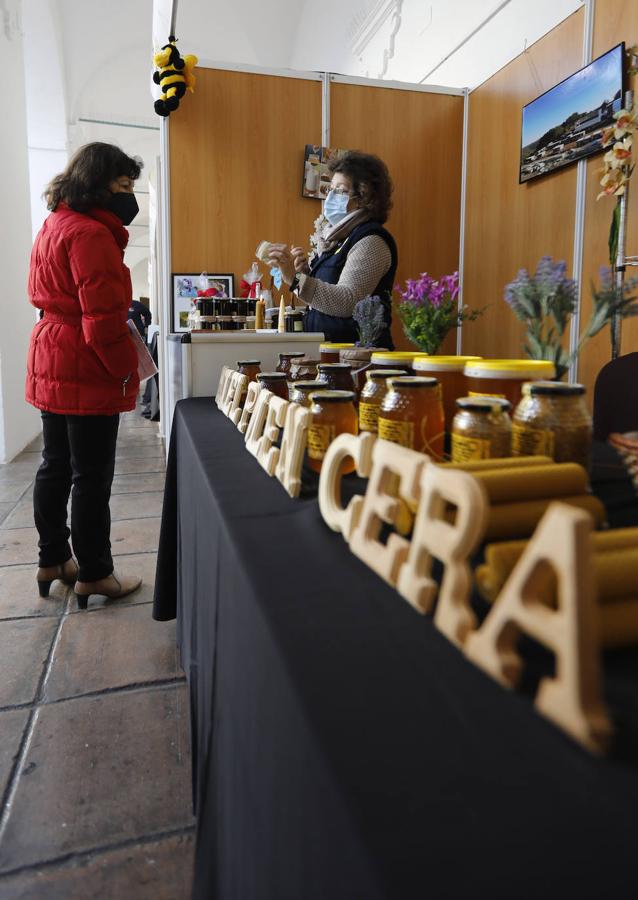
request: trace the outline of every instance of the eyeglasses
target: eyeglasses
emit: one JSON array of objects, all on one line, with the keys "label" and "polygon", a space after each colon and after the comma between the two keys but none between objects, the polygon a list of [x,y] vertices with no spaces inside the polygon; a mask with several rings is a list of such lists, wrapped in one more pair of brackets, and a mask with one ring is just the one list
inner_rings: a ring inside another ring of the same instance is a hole
[{"label": "eyeglasses", "polygon": [[344,185],[340,185],[335,187],[330,186],[330,191],[337,195],[344,195],[353,196],[353,192],[348,190]]}]

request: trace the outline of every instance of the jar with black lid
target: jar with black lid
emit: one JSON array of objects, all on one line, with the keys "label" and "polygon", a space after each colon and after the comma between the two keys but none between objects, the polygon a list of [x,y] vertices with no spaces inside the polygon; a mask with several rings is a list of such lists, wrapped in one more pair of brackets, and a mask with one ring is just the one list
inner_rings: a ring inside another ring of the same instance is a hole
[{"label": "jar with black lid", "polygon": [[512,404],[506,399],[490,396],[473,396],[456,399],[457,412],[452,422],[452,462],[466,462],[474,460],[507,457],[511,455],[512,432],[511,420],[508,414]]},{"label": "jar with black lid", "polygon": [[278,362],[275,371],[284,373],[289,379],[290,377],[291,367],[293,360],[299,359],[305,356],[304,351],[290,351],[286,352],[280,352],[278,356]]},{"label": "jar with black lid", "polygon": [[584,401],[585,389],[584,385],[547,381],[529,382],[523,386],[522,397],[513,415],[512,449],[513,455],[545,455],[553,458],[555,462],[575,462],[588,469],[591,461],[592,431],[592,420]]},{"label": "jar with black lid", "polygon": [[[355,395],[354,391],[329,390],[312,391],[310,396],[312,419],[307,435],[307,448],[308,464],[314,471],[319,472],[329,445],[340,434],[345,433],[358,434],[357,416],[354,406]],[[354,471],[355,465],[351,458],[347,458],[342,465],[341,472],[345,474]]]},{"label": "jar with black lid", "polygon": [[260,360],[242,360],[237,362],[237,366],[239,374],[247,375],[250,382],[257,381],[257,376],[260,372]]},{"label": "jar with black lid", "polygon": [[340,390],[352,391],[354,387],[351,366],[346,363],[320,363],[317,367],[317,380],[330,389],[339,391]]},{"label": "jar with black lid", "polygon": [[286,375],[280,372],[267,372],[257,374],[256,379],[264,389],[271,391],[275,395],[285,400],[289,400],[289,394]]},{"label": "jar with black lid", "polygon": [[304,329],[304,313],[299,310],[294,310],[286,312],[284,321],[285,325],[285,331],[288,333],[301,333]]}]

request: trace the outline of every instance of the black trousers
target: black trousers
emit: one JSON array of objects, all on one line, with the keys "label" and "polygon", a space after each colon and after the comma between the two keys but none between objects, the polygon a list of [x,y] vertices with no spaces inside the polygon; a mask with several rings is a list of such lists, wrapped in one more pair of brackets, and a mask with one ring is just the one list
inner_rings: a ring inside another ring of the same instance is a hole
[{"label": "black trousers", "polygon": [[[34,490],[34,517],[39,536],[39,563],[42,568],[60,564],[71,558],[70,536],[79,567],[78,580],[93,581],[109,576],[113,570],[110,539],[110,513],[109,504],[114,468],[119,415],[90,416],[60,415],[42,411],[44,447],[42,463],[36,475]],[[67,507],[71,488],[71,530],[67,525]]]}]

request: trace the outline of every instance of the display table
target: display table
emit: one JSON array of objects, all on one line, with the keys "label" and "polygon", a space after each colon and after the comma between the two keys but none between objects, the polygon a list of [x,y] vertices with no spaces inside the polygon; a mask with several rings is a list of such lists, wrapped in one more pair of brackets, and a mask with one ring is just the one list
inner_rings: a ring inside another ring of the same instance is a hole
[{"label": "display table", "polygon": [[636,896],[636,821],[638,806],[638,665],[635,652],[616,652],[605,659],[605,695],[619,737],[610,759],[592,758],[533,711],[529,697],[506,691],[473,666],[437,630],[351,554],[342,538],[325,527],[315,499],[292,501],[244,449],[242,436],[208,399],[192,399],[177,404],[170,449],[158,563],[154,618],[178,618],[178,640],[191,697],[194,795],[198,825],[194,898],[205,900],[365,900],[521,898],[555,900],[627,900]]}]

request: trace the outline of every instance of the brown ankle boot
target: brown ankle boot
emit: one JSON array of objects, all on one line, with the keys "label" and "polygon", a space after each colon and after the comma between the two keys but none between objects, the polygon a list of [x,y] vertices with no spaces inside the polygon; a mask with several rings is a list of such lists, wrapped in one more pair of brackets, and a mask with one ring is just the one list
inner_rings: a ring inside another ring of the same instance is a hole
[{"label": "brown ankle boot", "polygon": [[80,609],[87,609],[89,596],[93,594],[105,596],[111,599],[120,599],[130,594],[140,587],[143,578],[136,576],[120,576],[113,573],[102,579],[92,582],[85,582],[77,581],[74,588]]},{"label": "brown ankle boot", "polygon": [[38,568],[36,575],[40,596],[44,598],[49,596],[50,589],[51,585],[54,580],[60,580],[66,584],[73,584],[77,577],[78,573],[78,567],[74,559],[72,557],[63,563],[55,566],[45,567]]}]

